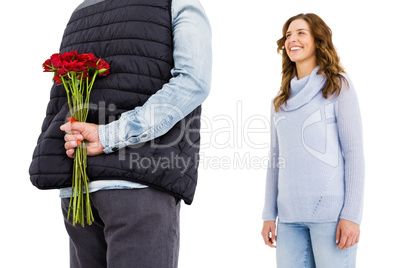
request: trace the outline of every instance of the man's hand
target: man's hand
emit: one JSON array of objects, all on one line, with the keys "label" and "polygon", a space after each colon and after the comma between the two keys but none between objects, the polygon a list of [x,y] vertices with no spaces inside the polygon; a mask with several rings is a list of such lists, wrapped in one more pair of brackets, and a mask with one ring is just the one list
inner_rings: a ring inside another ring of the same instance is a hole
[{"label": "man's hand", "polygon": [[59,128],[67,133],[64,137],[66,153],[68,157],[73,158],[74,156],[75,147],[82,141],[85,140],[85,144],[87,151],[87,156],[94,156],[103,153],[103,147],[99,139],[98,130],[98,125],[89,123],[80,122],[76,122],[72,123],[68,122]]},{"label": "man's hand", "polygon": [[276,222],[274,221],[265,221],[263,225],[263,230],[262,228],[261,234],[263,237],[265,244],[273,248],[277,248],[276,247],[274,244],[276,240]]},{"label": "man's hand", "polygon": [[337,248],[340,249],[346,249],[358,243],[359,242],[360,232],[360,226],[357,224],[353,222],[344,219],[340,219],[339,223],[338,224],[336,236],[336,243],[338,244]]}]

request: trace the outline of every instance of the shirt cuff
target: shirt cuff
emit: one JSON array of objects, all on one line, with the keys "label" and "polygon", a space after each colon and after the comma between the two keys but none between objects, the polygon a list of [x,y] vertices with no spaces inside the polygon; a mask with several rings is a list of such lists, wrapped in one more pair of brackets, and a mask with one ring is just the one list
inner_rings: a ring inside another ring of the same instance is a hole
[{"label": "shirt cuff", "polygon": [[124,142],[119,140],[119,120],[117,120],[105,125],[99,125],[98,128],[98,132],[100,141],[102,145],[105,149],[103,150],[105,154],[113,153],[126,146]]}]

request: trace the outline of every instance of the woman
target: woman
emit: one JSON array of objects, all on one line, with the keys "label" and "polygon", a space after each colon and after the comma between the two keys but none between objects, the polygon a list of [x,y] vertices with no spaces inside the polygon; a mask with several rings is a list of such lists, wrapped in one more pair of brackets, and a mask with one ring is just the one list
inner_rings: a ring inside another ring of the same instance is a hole
[{"label": "woman", "polygon": [[[364,174],[364,163],[361,120],[357,98],[353,85],[341,66],[339,58],[332,42],[332,34],[330,29],[320,17],[314,14],[300,14],[289,19],[283,26],[283,37],[277,41],[279,51],[282,55],[282,82],[280,90],[272,104],[271,140],[270,165],[267,176],[266,189],[266,197],[263,215],[264,224],[261,232],[265,242],[268,246],[277,248],[277,267],[284,268],[312,267],[325,268],[355,267],[357,245],[359,238],[362,213]],[[279,158],[284,165],[278,167]]]}]

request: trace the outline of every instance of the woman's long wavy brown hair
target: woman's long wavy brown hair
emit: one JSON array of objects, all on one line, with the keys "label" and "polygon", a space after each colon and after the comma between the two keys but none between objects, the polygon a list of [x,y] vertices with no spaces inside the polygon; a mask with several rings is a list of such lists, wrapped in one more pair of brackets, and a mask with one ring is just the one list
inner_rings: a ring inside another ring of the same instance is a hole
[{"label": "woman's long wavy brown hair", "polygon": [[327,82],[322,90],[322,94],[324,98],[327,98],[333,94],[339,95],[342,88],[342,81],[348,84],[347,79],[340,73],[345,73],[340,64],[340,59],[332,42],[332,31],[320,17],[312,13],[295,15],[287,20],[282,29],[283,37],[277,41],[278,48],[277,49],[278,53],[282,55],[282,80],[280,89],[274,101],[275,111],[277,112],[282,104],[286,104],[290,96],[290,81],[296,76],[296,64],[292,62],[286,52],[285,46],[286,36],[289,26],[294,20],[301,19],[305,20],[309,25],[311,34],[314,38],[315,45],[316,63],[320,67],[317,73],[327,77]]}]

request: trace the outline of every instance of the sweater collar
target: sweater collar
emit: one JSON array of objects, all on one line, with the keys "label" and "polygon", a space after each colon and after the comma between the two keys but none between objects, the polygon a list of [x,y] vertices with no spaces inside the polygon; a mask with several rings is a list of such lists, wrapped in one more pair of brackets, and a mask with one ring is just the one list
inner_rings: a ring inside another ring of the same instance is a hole
[{"label": "sweater collar", "polygon": [[283,104],[282,107],[284,111],[289,111],[297,109],[311,101],[315,97],[318,92],[320,92],[324,85],[325,85],[326,79],[325,77],[317,73],[319,66],[317,66],[310,75],[298,80],[296,75],[291,81],[290,84],[290,97],[287,101],[287,105]]}]

